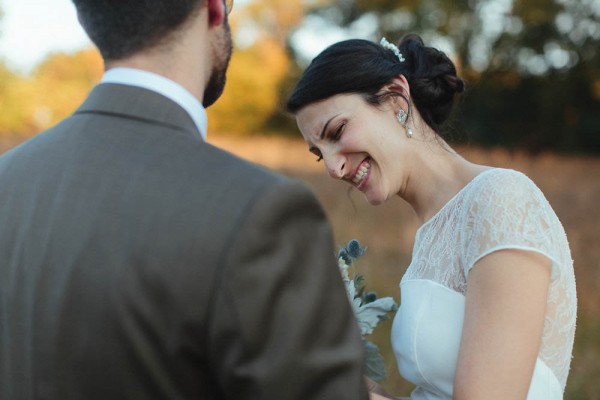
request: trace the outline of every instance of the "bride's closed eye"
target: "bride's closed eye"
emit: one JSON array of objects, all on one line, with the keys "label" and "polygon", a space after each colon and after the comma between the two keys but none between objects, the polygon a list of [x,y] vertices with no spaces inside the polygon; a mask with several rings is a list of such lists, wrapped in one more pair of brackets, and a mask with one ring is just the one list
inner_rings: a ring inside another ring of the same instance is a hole
[{"label": "bride's closed eye", "polygon": [[[342,121],[334,130],[328,132],[327,136],[326,134],[327,139],[334,142],[339,140],[343,133],[346,126],[346,122]],[[309,147],[309,151],[318,157],[316,161],[318,162],[322,160],[323,158],[321,151],[315,146]]]},{"label": "bride's closed eye", "polygon": [[329,137],[330,140],[335,141],[339,140],[341,137],[345,128],[346,124],[346,122],[341,122]]}]

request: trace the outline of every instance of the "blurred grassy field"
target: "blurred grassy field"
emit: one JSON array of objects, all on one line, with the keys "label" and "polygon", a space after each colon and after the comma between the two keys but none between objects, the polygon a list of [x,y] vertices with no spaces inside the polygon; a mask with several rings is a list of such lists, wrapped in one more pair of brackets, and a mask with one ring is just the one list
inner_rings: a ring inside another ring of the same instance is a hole
[{"label": "blurred grassy field", "polygon": [[[486,150],[474,148],[458,148],[459,152],[473,162],[519,170],[528,175],[543,191],[564,225],[568,236],[574,261],[579,303],[574,355],[565,396],[566,400],[600,400],[600,295],[600,167],[600,157],[577,157],[546,154],[534,156],[502,149]],[[346,184],[330,179],[323,170],[323,164],[317,163],[302,141],[274,137],[270,138],[260,137],[241,139],[213,138],[209,136],[208,141],[243,157],[304,181],[312,188],[320,200],[332,224],[336,243],[343,244],[354,237],[369,248],[356,267],[365,275],[369,289],[377,291],[380,296],[392,296],[399,301],[399,282],[410,261],[414,234],[419,224],[411,208],[399,198],[377,207],[370,206],[356,190],[350,190]],[[412,387],[399,376],[389,342],[391,320],[379,325],[371,338],[381,349],[385,357],[389,378],[382,384],[391,392],[398,395],[408,395]],[[0,153],[14,145],[14,141],[0,139]]]},{"label": "blurred grassy field", "polygon": [[[600,306],[600,157],[579,157],[544,154],[534,156],[502,149],[485,150],[465,147],[456,149],[467,159],[477,163],[519,170],[529,176],[543,191],[559,217],[567,233],[574,261],[579,303],[574,355],[565,395],[566,400],[600,400]],[[322,203],[332,223],[336,242],[342,244],[353,238],[368,246],[368,251],[359,261],[357,269],[366,276],[367,285],[381,296],[392,296],[399,301],[399,281],[410,262],[414,236],[419,223],[411,208],[399,198],[377,207],[369,205],[357,190],[349,190],[347,184],[332,179],[326,174],[322,163],[318,163],[302,141],[277,138],[226,139],[209,137],[209,141],[242,157],[277,170],[287,175],[301,179],[311,186]],[[399,376],[389,342],[391,320],[379,325],[371,339],[381,348],[386,360],[388,378],[383,384],[390,392],[399,395],[409,395],[412,385]]]}]

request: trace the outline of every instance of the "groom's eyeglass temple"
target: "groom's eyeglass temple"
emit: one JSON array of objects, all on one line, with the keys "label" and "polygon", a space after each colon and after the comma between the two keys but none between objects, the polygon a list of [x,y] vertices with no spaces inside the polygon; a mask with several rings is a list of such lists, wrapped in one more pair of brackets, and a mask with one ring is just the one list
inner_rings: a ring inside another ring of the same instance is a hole
[{"label": "groom's eyeglass temple", "polygon": [[229,14],[232,10],[234,2],[234,0],[225,0],[226,13]]}]

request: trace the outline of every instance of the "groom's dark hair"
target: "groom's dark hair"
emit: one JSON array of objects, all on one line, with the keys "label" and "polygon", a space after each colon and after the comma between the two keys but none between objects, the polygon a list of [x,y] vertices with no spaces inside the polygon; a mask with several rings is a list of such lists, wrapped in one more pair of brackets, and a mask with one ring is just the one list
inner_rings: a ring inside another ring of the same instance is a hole
[{"label": "groom's dark hair", "polygon": [[116,60],[124,58],[140,51],[169,43],[175,31],[200,10],[202,4],[207,0],[73,0],[81,24],[92,41],[98,48],[104,60]]}]

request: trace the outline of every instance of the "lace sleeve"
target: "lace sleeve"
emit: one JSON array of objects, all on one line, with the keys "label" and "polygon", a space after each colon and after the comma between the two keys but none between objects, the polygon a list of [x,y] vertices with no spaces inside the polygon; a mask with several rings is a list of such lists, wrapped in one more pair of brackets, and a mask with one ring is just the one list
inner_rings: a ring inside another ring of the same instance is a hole
[{"label": "lace sleeve", "polygon": [[552,261],[551,280],[557,279],[560,273],[560,257],[555,233],[561,230],[555,225],[560,223],[544,196],[531,180],[521,173],[511,170],[499,170],[478,183],[478,187],[471,192],[471,198],[465,210],[466,214],[462,237],[464,241],[462,260],[465,276],[479,259],[495,251],[506,249],[519,249],[533,251],[543,254]]}]

